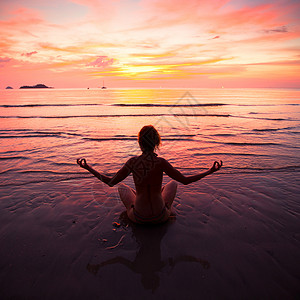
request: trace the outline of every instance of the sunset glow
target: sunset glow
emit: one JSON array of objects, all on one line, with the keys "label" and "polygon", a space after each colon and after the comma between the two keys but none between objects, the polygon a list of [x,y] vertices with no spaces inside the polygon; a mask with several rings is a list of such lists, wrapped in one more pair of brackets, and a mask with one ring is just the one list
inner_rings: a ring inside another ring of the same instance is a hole
[{"label": "sunset glow", "polygon": [[96,0],[12,0],[0,2],[0,60],[1,88],[41,83],[58,88],[88,87],[95,88],[101,86],[103,79],[108,87],[200,87],[300,87],[300,20],[300,1],[226,0],[116,0],[112,1]]}]

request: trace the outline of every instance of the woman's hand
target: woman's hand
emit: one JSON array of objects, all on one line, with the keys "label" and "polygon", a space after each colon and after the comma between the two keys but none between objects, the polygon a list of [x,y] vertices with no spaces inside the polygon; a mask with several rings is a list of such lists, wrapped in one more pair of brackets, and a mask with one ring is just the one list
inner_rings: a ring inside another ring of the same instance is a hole
[{"label": "woman's hand", "polygon": [[210,172],[211,174],[217,171],[221,168],[223,164],[222,160],[220,160],[220,164],[218,161],[215,161],[213,165],[210,169]]},{"label": "woman's hand", "polygon": [[84,158],[82,159],[77,159],[77,164],[81,167],[85,169],[88,169],[89,168],[88,164],[87,164],[85,159]]}]

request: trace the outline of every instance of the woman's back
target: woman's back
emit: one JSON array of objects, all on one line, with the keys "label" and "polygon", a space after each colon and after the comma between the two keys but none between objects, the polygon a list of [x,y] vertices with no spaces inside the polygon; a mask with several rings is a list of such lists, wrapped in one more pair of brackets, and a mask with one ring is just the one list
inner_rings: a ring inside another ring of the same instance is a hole
[{"label": "woman's back", "polygon": [[141,214],[145,216],[151,216],[159,214],[161,212],[165,205],[161,195],[163,172],[162,159],[158,157],[154,152],[150,152],[148,153],[143,153],[142,155],[131,158],[128,162],[128,166],[129,166],[133,175],[134,181],[136,188],[136,194],[135,209]]}]

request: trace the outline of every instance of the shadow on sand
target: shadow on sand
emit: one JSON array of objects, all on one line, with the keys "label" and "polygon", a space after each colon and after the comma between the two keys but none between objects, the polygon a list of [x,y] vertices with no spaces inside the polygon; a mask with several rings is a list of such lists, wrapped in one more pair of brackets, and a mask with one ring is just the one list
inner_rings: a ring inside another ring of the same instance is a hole
[{"label": "shadow on sand", "polygon": [[193,262],[200,263],[204,269],[208,269],[210,266],[209,262],[193,256],[187,255],[182,255],[175,257],[170,257],[162,261],[161,252],[161,242],[168,229],[174,224],[176,218],[171,218],[167,223],[156,225],[141,225],[135,224],[128,219],[126,212],[123,212],[120,216],[120,221],[122,226],[132,228],[132,234],[135,238],[138,244],[138,251],[134,260],[131,261],[122,256],[118,256],[102,262],[98,264],[87,264],[87,270],[95,275],[97,274],[102,267],[114,264],[121,264],[129,268],[131,271],[141,275],[141,282],[144,288],[153,292],[160,286],[160,274],[164,268],[168,267],[171,273],[176,264],[180,262]]}]

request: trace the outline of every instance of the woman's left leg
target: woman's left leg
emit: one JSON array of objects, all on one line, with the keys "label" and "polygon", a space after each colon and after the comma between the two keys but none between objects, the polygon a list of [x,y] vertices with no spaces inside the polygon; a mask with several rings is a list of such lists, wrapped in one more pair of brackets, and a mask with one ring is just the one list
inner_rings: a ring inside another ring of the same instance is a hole
[{"label": "woman's left leg", "polygon": [[164,201],[167,208],[170,209],[171,209],[172,204],[175,198],[177,190],[177,185],[178,185],[176,181],[172,180],[162,188],[162,197]]}]

